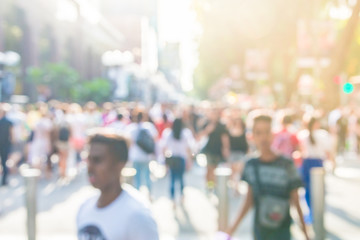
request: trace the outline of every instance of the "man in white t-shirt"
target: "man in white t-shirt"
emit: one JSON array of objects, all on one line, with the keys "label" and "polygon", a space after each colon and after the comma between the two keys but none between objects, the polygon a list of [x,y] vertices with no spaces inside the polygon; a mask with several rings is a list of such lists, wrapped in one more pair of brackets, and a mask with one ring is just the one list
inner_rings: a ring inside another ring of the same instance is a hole
[{"label": "man in white t-shirt", "polygon": [[90,139],[90,148],[88,160],[88,173],[90,183],[96,188],[100,190],[100,196],[96,196],[88,200],[80,207],[77,218],[77,222],[78,240],[159,240],[157,226],[145,201],[136,190],[123,189],[119,180],[121,171],[127,162],[128,156],[128,143],[127,139],[116,134],[104,133],[93,135]]}]

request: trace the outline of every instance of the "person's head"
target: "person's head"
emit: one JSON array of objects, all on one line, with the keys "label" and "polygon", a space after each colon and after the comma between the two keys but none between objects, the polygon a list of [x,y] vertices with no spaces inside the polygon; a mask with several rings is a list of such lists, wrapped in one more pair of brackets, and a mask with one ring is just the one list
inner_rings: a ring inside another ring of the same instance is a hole
[{"label": "person's head", "polygon": [[91,101],[89,102],[87,102],[84,107],[84,109],[88,112],[92,112],[96,111],[97,107],[97,104],[95,102]]},{"label": "person's head", "polygon": [[174,138],[179,140],[181,137],[181,132],[183,128],[183,122],[181,118],[176,118],[173,123],[172,128]]},{"label": "person's head", "polygon": [[292,124],[293,122],[292,116],[288,115],[286,115],[283,117],[282,124],[285,128],[286,127]]},{"label": "person's head", "polygon": [[110,188],[115,185],[120,184],[120,177],[121,171],[124,167],[128,159],[128,155],[129,141],[126,137],[116,134],[112,133],[107,133],[102,131],[102,133],[97,133],[91,136],[89,140],[90,149],[88,159],[88,173],[90,182],[94,187],[99,189],[102,191]]},{"label": "person's head", "polygon": [[231,117],[231,121],[229,122],[231,122],[229,127],[236,128],[236,129],[240,129],[241,131],[245,131],[246,128],[244,120],[240,117],[242,116],[234,116],[236,117]]},{"label": "person's head", "polygon": [[213,122],[216,122],[220,120],[222,111],[221,112],[221,108],[216,106],[216,107],[211,108],[209,114],[209,120]]},{"label": "person's head", "polygon": [[163,113],[162,118],[163,122],[166,123],[168,122],[168,117],[166,113]]},{"label": "person's head", "polygon": [[270,150],[273,138],[272,127],[272,119],[270,116],[266,115],[259,115],[253,119],[253,128],[252,130],[254,143],[261,152]]},{"label": "person's head", "polygon": [[124,117],[123,113],[119,112],[117,115],[117,119],[118,121],[122,121]]},{"label": "person's head", "polygon": [[141,111],[139,111],[136,116],[136,122],[139,123],[143,122],[144,120],[144,113]]}]

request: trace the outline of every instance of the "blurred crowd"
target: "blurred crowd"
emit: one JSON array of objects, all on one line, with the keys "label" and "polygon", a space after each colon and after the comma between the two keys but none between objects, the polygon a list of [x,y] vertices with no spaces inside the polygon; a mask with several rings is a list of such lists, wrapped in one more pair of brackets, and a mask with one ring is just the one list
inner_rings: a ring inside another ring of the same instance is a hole
[{"label": "blurred crowd", "polygon": [[[140,187],[143,183],[151,192],[151,183],[149,162],[155,160],[161,164],[171,165],[171,156],[182,157],[183,165],[169,170],[172,182],[179,181],[182,189],[184,185],[182,176],[194,163],[207,166],[206,182],[209,190],[213,188],[215,179],[214,170],[220,164],[230,165],[233,170],[233,191],[238,192],[238,180],[246,160],[256,152],[251,139],[251,119],[258,110],[254,109],[245,110],[234,107],[227,107],[207,102],[195,105],[156,104],[150,108],[136,103],[105,103],[100,106],[93,102],[89,102],[82,106],[76,103],[51,102],[23,106],[19,105],[1,104],[0,119],[0,147],[2,166],[2,185],[8,184],[8,175],[17,172],[20,165],[25,164],[41,170],[44,178],[58,177],[67,178],[69,166],[75,169],[86,161],[86,146],[88,130],[100,127],[127,133],[132,141],[129,156],[130,163],[137,171],[135,186]],[[304,159],[311,158],[329,159],[330,170],[335,168],[335,157],[347,151],[360,152],[360,117],[358,109],[340,108],[327,113],[307,105],[296,108],[286,109],[265,109],[273,118],[273,129],[274,133],[273,150],[293,160],[300,171]],[[140,129],[146,129],[154,140],[155,148],[151,151],[145,151],[136,144]],[[173,185],[170,196],[174,197]],[[202,161],[205,155],[207,164]]]}]

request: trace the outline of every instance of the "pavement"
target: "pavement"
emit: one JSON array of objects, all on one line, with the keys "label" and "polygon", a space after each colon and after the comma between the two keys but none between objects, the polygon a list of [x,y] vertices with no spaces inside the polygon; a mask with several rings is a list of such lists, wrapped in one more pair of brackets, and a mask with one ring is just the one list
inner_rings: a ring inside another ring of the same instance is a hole
[{"label": "pavement", "polygon": [[[167,176],[159,179],[154,179],[152,209],[159,228],[161,240],[209,240],[214,239],[217,231],[217,196],[205,193],[205,168],[195,167],[186,174],[185,200],[183,205],[174,209],[169,197],[169,181]],[[87,182],[86,172],[83,168],[79,174],[69,181],[61,181],[54,178],[50,180],[40,179],[38,185],[37,240],[76,239],[76,226],[75,221],[78,208],[85,200],[97,193]],[[333,240],[358,240],[360,235],[360,209],[358,205],[360,201],[360,161],[354,157],[349,160],[343,160],[335,174],[326,174],[326,201],[325,224],[327,235],[326,239]],[[13,240],[26,239],[26,213],[24,197],[25,190],[23,177],[17,175],[12,175],[9,186],[0,188],[0,239]],[[234,236],[239,239],[246,240],[252,240],[252,230],[253,212],[249,212]],[[244,200],[244,195],[236,196],[229,192],[230,200],[229,222],[233,222]],[[295,223],[292,227],[293,240],[304,240],[295,216]],[[244,184],[241,191],[246,193],[246,188]],[[147,195],[146,189],[142,189],[142,194]]]}]

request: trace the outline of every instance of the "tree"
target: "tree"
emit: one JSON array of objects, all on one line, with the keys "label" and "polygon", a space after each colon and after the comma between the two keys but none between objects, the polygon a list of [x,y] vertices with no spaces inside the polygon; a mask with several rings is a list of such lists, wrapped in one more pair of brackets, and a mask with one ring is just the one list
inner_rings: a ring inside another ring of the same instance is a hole
[{"label": "tree", "polygon": [[33,84],[39,86],[41,85],[50,88],[52,93],[52,97],[64,101],[72,101],[73,97],[71,90],[74,86],[78,85],[80,81],[79,73],[64,63],[48,63],[41,67],[33,67],[29,69],[28,74],[28,81]]},{"label": "tree", "polygon": [[360,1],[357,1],[355,6],[353,8],[352,14],[345,27],[340,37],[335,49],[332,57],[330,66],[323,71],[323,80],[328,84],[325,84],[325,92],[326,92],[324,105],[325,109],[330,110],[336,108],[340,103],[340,97],[339,86],[333,83],[332,79],[342,71],[348,55],[350,47],[355,35],[358,24],[359,15],[360,11]]}]

